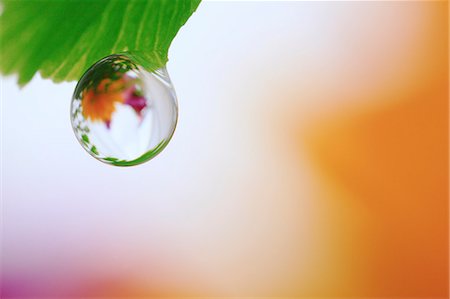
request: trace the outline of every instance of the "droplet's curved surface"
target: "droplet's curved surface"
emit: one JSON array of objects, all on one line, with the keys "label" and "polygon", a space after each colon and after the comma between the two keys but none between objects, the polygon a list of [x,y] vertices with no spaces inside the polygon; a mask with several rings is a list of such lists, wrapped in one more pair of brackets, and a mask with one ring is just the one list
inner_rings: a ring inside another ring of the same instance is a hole
[{"label": "droplet's curved surface", "polygon": [[133,60],[131,55],[123,54],[111,55],[100,60],[87,70],[78,83],[73,94],[71,109],[71,120],[73,129],[77,138],[84,149],[95,158],[105,163],[117,166],[131,166],[143,163],[151,159],[163,150],[170,140],[176,127],[178,112],[176,96],[166,69],[162,68],[150,72]]}]

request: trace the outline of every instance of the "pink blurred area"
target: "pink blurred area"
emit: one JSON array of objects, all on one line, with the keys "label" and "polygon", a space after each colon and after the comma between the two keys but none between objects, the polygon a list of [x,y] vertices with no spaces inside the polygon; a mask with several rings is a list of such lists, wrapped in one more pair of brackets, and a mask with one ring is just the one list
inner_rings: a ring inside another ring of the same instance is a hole
[{"label": "pink blurred area", "polygon": [[143,166],[125,169],[104,166],[83,152],[71,132],[68,108],[74,84],[56,84],[37,78],[21,91],[12,78],[3,78],[2,153],[3,189],[2,298],[173,297],[405,297],[448,298],[448,3],[439,1],[372,1],[364,2],[203,2],[172,44],[168,68],[180,102],[180,120],[173,140],[161,155]]}]

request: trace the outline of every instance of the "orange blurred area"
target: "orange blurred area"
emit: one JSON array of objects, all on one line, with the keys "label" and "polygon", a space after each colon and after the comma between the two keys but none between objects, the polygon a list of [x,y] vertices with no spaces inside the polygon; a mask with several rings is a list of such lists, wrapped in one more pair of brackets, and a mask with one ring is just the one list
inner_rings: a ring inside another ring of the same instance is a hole
[{"label": "orange blurred area", "polygon": [[437,297],[448,298],[448,239],[448,218],[449,214],[448,195],[449,188],[448,165],[448,58],[446,15],[438,12],[430,27],[435,29],[426,37],[427,45],[416,45],[417,59],[409,69],[410,73],[402,80],[392,81],[383,88],[371,94],[352,94],[356,98],[365,98],[367,102],[330,112],[314,121],[300,143],[306,148],[322,179],[323,192],[321,197],[331,206],[328,213],[329,233],[338,237],[329,237],[329,244],[335,251],[338,259],[346,261],[349,268],[353,268],[368,285],[364,292],[379,296],[416,297]]},{"label": "orange blurred area", "polygon": [[[332,245],[346,251],[350,264],[363,255],[365,272],[371,283],[371,293],[401,296],[443,296],[447,294],[448,278],[448,107],[446,88],[440,93],[426,97],[419,97],[382,109],[338,117],[321,125],[309,143],[312,155],[329,184],[339,184],[342,194],[332,196],[337,206],[346,205],[362,207],[365,212],[363,220],[356,215],[348,215],[347,227],[338,226],[333,228],[334,233],[345,237]],[[331,219],[340,216],[331,214]]]}]

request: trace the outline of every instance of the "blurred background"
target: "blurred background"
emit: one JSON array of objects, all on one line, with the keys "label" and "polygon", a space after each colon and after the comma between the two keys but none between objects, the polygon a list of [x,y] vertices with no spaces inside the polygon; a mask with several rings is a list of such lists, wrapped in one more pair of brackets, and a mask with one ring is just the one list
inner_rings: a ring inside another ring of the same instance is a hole
[{"label": "blurred background", "polygon": [[76,82],[55,84],[38,76],[22,90],[17,87],[15,77],[2,78],[2,278],[2,298],[122,298],[165,296],[245,297],[249,296],[304,297],[422,297],[448,298],[448,3],[443,1],[348,2],[203,2],[175,39],[170,50],[168,68],[178,95],[180,110],[178,127],[170,144],[156,159],[135,168],[110,167],[93,159],[79,146],[70,126],[69,105]]}]

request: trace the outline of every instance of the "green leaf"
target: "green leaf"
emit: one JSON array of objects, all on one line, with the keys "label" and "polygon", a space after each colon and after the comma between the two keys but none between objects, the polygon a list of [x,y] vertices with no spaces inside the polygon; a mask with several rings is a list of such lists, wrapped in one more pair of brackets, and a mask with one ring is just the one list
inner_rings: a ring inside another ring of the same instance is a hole
[{"label": "green leaf", "polygon": [[107,157],[102,159],[106,161],[110,164],[117,166],[127,167],[128,166],[134,166],[145,162],[151,159],[161,152],[167,145],[169,141],[170,140],[162,140],[155,148],[145,153],[139,157],[135,159],[130,161],[122,160],[112,157]]},{"label": "green leaf", "polygon": [[87,68],[100,59],[108,55],[128,51],[134,55],[137,61],[151,68],[157,68],[165,65],[170,44],[179,30],[199,5],[200,0],[40,0],[0,0],[4,10],[0,18],[0,71],[6,75],[17,73],[19,77],[18,83],[25,86],[39,70],[44,78],[50,78],[56,82],[78,80]]},{"label": "green leaf", "polygon": [[89,144],[90,143],[89,138],[86,134],[82,134],[81,137],[82,137],[82,141],[87,144]]},{"label": "green leaf", "polygon": [[98,155],[99,155],[99,153],[96,147],[94,146],[92,146],[90,150],[93,154]]}]

